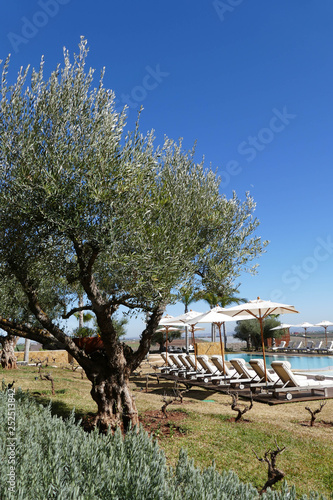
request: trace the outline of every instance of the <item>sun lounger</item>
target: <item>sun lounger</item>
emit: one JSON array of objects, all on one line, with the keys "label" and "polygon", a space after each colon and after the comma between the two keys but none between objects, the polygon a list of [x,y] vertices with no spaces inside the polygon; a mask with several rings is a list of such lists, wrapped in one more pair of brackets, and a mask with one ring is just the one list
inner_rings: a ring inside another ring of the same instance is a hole
[{"label": "sun lounger", "polygon": [[275,351],[283,350],[284,349],[286,345],[286,341],[281,341],[280,345],[278,346],[276,346],[272,347],[272,350]]},{"label": "sun lounger", "polygon": [[198,376],[203,378],[203,382],[207,383],[211,381],[211,382],[215,383],[216,381],[220,381],[227,380],[225,376],[223,375],[222,371],[217,368],[211,361],[210,363],[209,357],[206,355],[200,355],[196,357],[205,372],[202,376],[201,374]]},{"label": "sun lounger", "polygon": [[258,387],[262,386],[262,387],[266,386],[273,387],[283,384],[280,378],[277,373],[272,370],[266,370],[266,379],[265,376],[265,372],[263,359],[249,359],[249,363],[251,367],[257,374],[260,380],[254,384],[250,384],[251,387]]},{"label": "sun lounger", "polygon": [[[224,367],[225,369],[225,373],[223,373],[223,369],[222,356],[220,355],[213,355],[211,359],[212,362],[219,371],[221,375],[221,377],[218,383],[223,386],[229,387],[234,386],[238,386],[239,389],[244,389],[245,387],[244,382],[248,382],[248,378],[243,378],[243,372],[238,371],[235,369],[229,369],[225,363]],[[213,380],[213,384],[217,382]]]},{"label": "sun lounger", "polygon": [[322,348],[323,342],[321,341],[317,341],[317,342],[313,348],[311,350],[315,352],[320,352],[318,351]]},{"label": "sun lounger", "polygon": [[202,368],[200,364],[199,366],[197,362],[196,364],[195,356],[191,354],[187,354],[189,355],[185,355],[185,358],[188,362],[192,369],[193,368],[195,370],[199,372],[202,372]]},{"label": "sun lounger", "polygon": [[327,348],[326,346],[324,347],[320,347],[322,348],[318,349],[318,352],[323,353],[333,353],[333,341],[329,341],[331,342],[328,342]]},{"label": "sun lounger", "polygon": [[196,378],[196,374],[200,372],[200,368],[199,367],[199,371],[195,369],[195,361],[194,363],[194,367],[186,358],[187,358],[187,354],[185,353],[183,354],[179,354],[178,357],[179,362],[183,365],[183,369],[179,372],[178,376],[181,378],[189,378],[193,379]]},{"label": "sun lounger", "polygon": [[291,351],[296,352],[296,351],[299,352],[302,348],[303,345],[303,341],[299,341],[298,343],[296,342],[294,346],[291,350]]},{"label": "sun lounger", "polygon": [[[238,373],[235,369],[229,369],[225,361],[224,368],[225,373],[224,374],[226,379],[230,379],[234,378],[235,379],[240,378],[239,374]],[[212,363],[214,364],[221,374],[223,374],[223,369],[222,356],[220,355],[213,355],[211,358]]]},{"label": "sun lounger", "polygon": [[298,349],[298,352],[307,353],[311,352],[313,349],[314,343],[313,341],[309,341],[307,344],[307,346],[302,347]]},{"label": "sun lounger", "polygon": [[165,353],[161,353],[161,356],[165,365],[167,366],[168,365],[166,357],[166,354]]},{"label": "sun lounger", "polygon": [[257,375],[253,369],[251,369],[247,368],[245,360],[241,358],[234,358],[230,360],[230,362],[234,368],[239,374],[242,378],[246,378],[251,380],[255,378],[258,378]]},{"label": "sun lounger", "polygon": [[187,358],[187,355],[185,354],[179,354],[178,357],[179,361],[183,364],[185,371],[186,372],[182,372],[182,375],[186,377],[192,376],[196,374],[197,371],[193,367],[186,358]]},{"label": "sun lounger", "polygon": [[288,346],[283,349],[284,352],[287,352],[292,351],[296,343],[296,341],[291,341],[293,342],[289,342]]},{"label": "sun lounger", "polygon": [[191,366],[191,372],[188,372],[187,375],[188,376],[192,379],[200,378],[204,373],[204,371],[202,367],[198,362],[196,363],[194,355],[188,354],[190,355],[185,355],[185,358]]},{"label": "sun lounger", "polygon": [[162,373],[171,373],[179,370],[176,364],[171,359],[169,353],[166,357],[166,353],[161,353],[161,356],[165,364],[161,367],[160,368]]},{"label": "sun lounger", "polygon": [[247,368],[245,360],[241,358],[235,358],[230,360],[230,362],[234,368],[238,373],[240,377],[241,378],[235,379],[237,380],[232,379],[230,380],[230,384],[232,385],[236,384],[240,384],[245,387],[245,384],[249,384],[252,382],[259,382],[259,378],[257,374],[253,369],[249,369]]},{"label": "sun lounger", "polygon": [[177,375],[180,376],[187,371],[184,365],[180,360],[178,355],[176,354],[169,354],[168,357],[178,369],[177,370]]},{"label": "sun lounger", "polygon": [[166,375],[171,375],[175,377],[183,378],[187,378],[196,374],[197,373],[186,359],[186,355],[182,354],[168,354],[166,358],[166,353],[161,353],[162,358],[166,364],[160,368],[161,374]]},{"label": "sun lounger", "polygon": [[186,368],[188,370],[192,369],[192,367],[186,359],[187,354],[179,354],[178,356],[178,360],[183,364],[184,368]]},{"label": "sun lounger", "polygon": [[291,400],[294,392],[309,392],[312,394],[318,393],[326,398],[329,391],[333,393],[333,379],[326,379],[322,376],[295,375],[291,369],[291,364],[287,361],[273,361],[271,364],[272,368],[280,378],[283,383],[283,386],[274,388],[273,393],[278,398],[280,394],[285,395],[286,399]]}]

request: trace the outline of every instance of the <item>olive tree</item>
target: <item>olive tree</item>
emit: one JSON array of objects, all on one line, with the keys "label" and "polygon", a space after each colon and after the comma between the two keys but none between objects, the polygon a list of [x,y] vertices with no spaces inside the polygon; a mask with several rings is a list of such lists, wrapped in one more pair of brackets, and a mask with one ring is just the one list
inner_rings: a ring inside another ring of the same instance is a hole
[{"label": "olive tree", "polygon": [[[23,325],[26,330],[40,332],[40,324],[29,310],[27,300],[22,288],[18,285],[17,280],[5,275],[0,266],[1,313],[0,338],[0,342],[2,349],[0,356],[0,362],[3,369],[13,369],[17,368],[17,359],[15,353],[15,347],[20,337],[26,335],[21,335],[21,328],[16,330],[15,325]],[[40,341],[43,340],[43,345],[47,348],[61,347],[62,345],[47,332],[44,332],[45,336],[40,338],[39,334],[34,340]],[[54,302],[51,314],[53,318],[59,315],[59,310]],[[43,302],[48,304],[50,308],[50,297],[46,298],[44,293]]]},{"label": "olive tree", "polygon": [[180,339],[182,335],[182,330],[174,329],[169,329],[168,332],[168,339],[167,339],[165,329],[161,328],[157,330],[156,330],[153,336],[152,335],[151,343],[154,344],[158,344],[159,346],[160,352],[162,352],[167,340],[168,340],[168,345],[169,344],[170,344],[174,341],[172,340]]},{"label": "olive tree", "polygon": [[[255,203],[248,195],[242,203],[235,195],[229,200],[221,194],[215,173],[196,162],[194,150],[184,151],[181,143],[166,138],[162,146],[155,146],[153,132],[141,134],[138,123],[133,132],[125,132],[126,109],[120,114],[116,112],[114,93],[103,86],[103,72],[94,88],[94,71],[85,67],[88,50],[85,39],[81,39],[78,53],[72,59],[65,49],[63,62],[46,78],[43,71],[44,59],[37,70],[21,69],[14,84],[10,85],[7,78],[9,59],[3,64],[1,90],[0,125],[0,281],[4,290],[10,281],[19,289],[22,296],[20,307],[36,319],[37,324],[18,320],[13,312],[8,316],[4,310],[0,318],[0,327],[13,334],[39,341],[51,340],[68,351],[83,368],[92,384],[91,394],[98,407],[96,423],[114,428],[121,422],[125,428],[138,422],[136,405],[129,388],[129,377],[145,357],[164,310],[178,286],[190,280],[203,284],[214,276],[229,282],[245,270],[254,271],[252,260],[263,251],[264,244],[255,233],[258,223],[254,216]],[[105,348],[90,355],[76,346],[66,329],[64,321],[83,309],[94,313]],[[119,339],[113,319],[121,306],[129,311],[146,313],[148,319],[135,352]],[[77,307],[73,301],[73,288],[84,297],[84,303]]]},{"label": "olive tree", "polygon": [[0,361],[2,368],[7,369],[17,369],[17,359],[15,355],[15,348],[19,338],[18,336],[10,335],[10,334],[6,336],[0,335],[0,342],[2,349],[0,356]]},{"label": "olive tree", "polygon": [[[7,369],[17,369],[17,359],[15,355],[15,347],[19,339],[19,336],[13,335],[9,330],[5,336],[6,331],[2,330],[0,326],[0,363],[2,368]],[[3,298],[3,302],[6,303],[6,302],[10,296],[10,291],[8,288],[2,287],[1,294]],[[2,307],[1,314],[8,313],[8,310],[5,310],[3,306]],[[10,298],[11,302],[15,301],[15,296]]]},{"label": "olive tree", "polygon": [[[261,345],[261,334],[259,321],[256,319],[251,319],[249,320],[237,321],[235,329],[234,337],[247,342],[247,347],[249,350],[251,346],[258,350]],[[271,315],[266,318],[263,322],[263,330],[265,345],[267,345],[267,339],[280,336],[283,334],[276,331],[272,331],[272,328],[279,327],[281,323],[277,316]]]}]

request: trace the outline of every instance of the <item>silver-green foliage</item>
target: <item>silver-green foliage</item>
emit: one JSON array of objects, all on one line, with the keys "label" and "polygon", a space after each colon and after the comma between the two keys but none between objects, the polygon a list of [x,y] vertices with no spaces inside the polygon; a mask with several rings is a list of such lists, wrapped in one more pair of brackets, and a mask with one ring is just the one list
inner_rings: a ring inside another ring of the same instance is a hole
[{"label": "silver-green foliage", "polygon": [[[142,135],[137,128],[133,133],[124,133],[125,113],[119,115],[115,110],[114,93],[103,86],[103,71],[97,88],[93,88],[93,70],[85,67],[88,49],[83,39],[72,63],[68,51],[64,52],[64,65],[57,68],[47,80],[44,76],[44,60],[28,81],[28,70],[20,72],[15,83],[10,85],[7,78],[9,59],[4,63],[2,71],[0,114],[0,228],[3,233],[0,243],[0,270],[7,280],[24,275],[36,291],[45,311],[49,312],[52,304],[65,302],[64,295],[69,299],[73,291],[64,285],[78,281],[79,271],[77,257],[78,247],[83,247],[80,257],[84,260],[96,255],[93,269],[94,279],[103,296],[112,296],[115,304],[141,305],[151,301],[168,301],[171,289],[196,273],[203,280],[233,281],[241,271],[255,269],[249,263],[263,252],[264,244],[254,233],[259,222],[252,216],[256,205],[248,195],[243,204],[234,196],[229,201],[219,193],[219,182],[214,173],[195,161],[194,151],[185,152],[181,144],[166,138],[161,148],[155,146],[153,133]],[[50,297],[52,288],[60,297]]]},{"label": "silver-green foliage", "polygon": [[168,470],[165,463],[165,457],[156,444],[143,432],[130,432],[127,438],[123,440],[121,433],[117,431],[114,435],[100,436],[98,432],[86,433],[74,422],[74,414],[66,421],[51,415],[50,408],[44,408],[36,404],[23,394],[18,394],[16,406],[16,492],[12,495],[7,493],[6,432],[7,428],[6,407],[6,393],[1,393],[1,403],[0,454],[4,464],[0,480],[0,498],[5,499],[26,500],[51,498],[80,500],[107,499],[127,499],[159,498],[172,499],[168,492]]},{"label": "silver-green foliage", "polygon": [[[9,492],[7,480],[8,466],[6,443],[8,427],[7,420],[7,391],[0,392],[0,458],[2,465],[0,480],[0,499],[5,500],[42,500],[46,499],[69,500],[184,500],[254,500],[259,498],[257,490],[250,484],[241,483],[235,473],[231,472],[218,473],[213,466],[203,471],[195,467],[192,460],[188,460],[186,453],[182,450],[175,470],[167,467],[164,454],[159,448],[157,442],[152,440],[145,431],[130,431],[124,439],[119,431],[113,434],[99,435],[97,431],[86,433],[75,422],[74,412],[67,421],[52,415],[50,407],[45,408],[37,404],[26,395],[19,391],[16,395],[16,493]],[[261,497],[265,500],[296,500],[296,492],[285,483],[280,492],[269,491]],[[308,500],[320,500],[322,496],[312,493]],[[301,500],[307,500],[304,495]]]}]

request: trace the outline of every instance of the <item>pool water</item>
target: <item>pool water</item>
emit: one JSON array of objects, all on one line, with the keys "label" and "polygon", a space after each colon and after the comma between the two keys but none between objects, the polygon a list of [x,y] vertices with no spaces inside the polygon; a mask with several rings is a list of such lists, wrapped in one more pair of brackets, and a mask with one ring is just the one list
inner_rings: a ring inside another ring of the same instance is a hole
[{"label": "pool water", "polygon": [[[309,355],[303,356],[285,356],[282,354],[266,354],[266,361],[267,367],[271,367],[271,362],[276,360],[283,361],[289,361],[293,370],[326,370],[329,374],[329,370],[333,376],[333,356],[313,356]],[[249,354],[245,353],[234,354],[228,353],[225,357],[227,361],[234,358],[242,358],[247,362],[251,359],[255,359],[262,358],[262,355]]]}]

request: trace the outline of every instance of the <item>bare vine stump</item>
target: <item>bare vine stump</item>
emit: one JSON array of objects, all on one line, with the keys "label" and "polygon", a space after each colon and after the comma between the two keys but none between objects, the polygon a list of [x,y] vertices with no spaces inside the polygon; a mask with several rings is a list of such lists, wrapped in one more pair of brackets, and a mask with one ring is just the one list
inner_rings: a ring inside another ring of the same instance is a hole
[{"label": "bare vine stump", "polygon": [[177,382],[175,384],[174,391],[176,398],[179,398],[181,404],[183,404],[183,400],[184,394],[188,392],[191,389],[187,386],[186,385],[185,389],[181,390]]},{"label": "bare vine stump", "polygon": [[314,426],[314,423],[317,417],[318,413],[320,413],[325,405],[326,404],[326,400],[325,402],[321,402],[320,407],[315,410],[311,410],[310,407],[305,407],[305,410],[310,411],[308,412],[312,415],[311,416],[310,426]]},{"label": "bare vine stump", "polygon": [[266,451],[263,458],[260,458],[254,450],[253,451],[260,462],[266,462],[268,465],[268,479],[262,489],[260,490],[260,494],[264,493],[268,487],[272,487],[276,483],[281,480],[285,477],[285,473],[276,467],[276,463],[277,455],[283,452],[287,447],[280,448],[275,440],[277,450],[270,450]]},{"label": "bare vine stump", "polygon": [[163,401],[164,403],[161,409],[162,412],[164,416],[164,418],[167,418],[167,412],[166,410],[168,405],[172,404],[175,400],[177,398],[171,398],[173,397],[167,398],[164,394]]},{"label": "bare vine stump", "polygon": [[235,422],[238,422],[242,417],[245,413],[252,409],[253,405],[253,397],[251,392],[251,400],[250,405],[240,405],[238,402],[238,393],[230,393],[231,397],[232,395],[232,400],[231,409],[237,412],[238,413],[236,419],[235,417]]},{"label": "bare vine stump", "polygon": [[54,384],[54,380],[50,373],[46,374],[47,375],[42,375],[41,370],[41,365],[39,368],[40,379],[43,380],[47,380],[51,382],[52,395],[55,395]]}]

